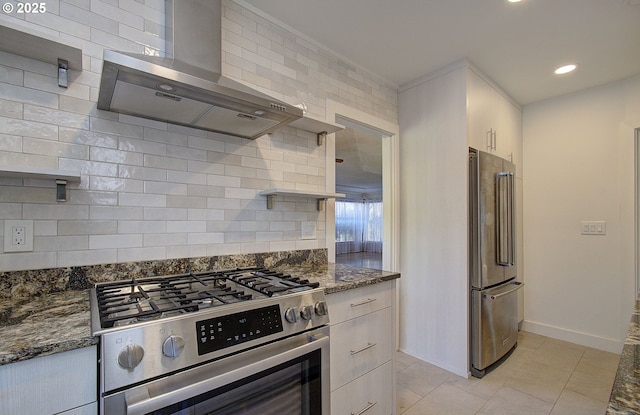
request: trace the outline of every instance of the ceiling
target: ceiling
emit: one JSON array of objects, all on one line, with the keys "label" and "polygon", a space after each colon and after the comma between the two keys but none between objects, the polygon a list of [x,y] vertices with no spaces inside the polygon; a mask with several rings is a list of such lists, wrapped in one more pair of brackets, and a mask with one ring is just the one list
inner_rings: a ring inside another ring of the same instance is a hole
[{"label": "ceiling", "polygon": [[[261,10],[285,25],[323,45],[347,61],[366,69],[398,87],[466,57],[522,105],[640,74],[640,0],[526,0],[513,4],[501,0],[237,0]],[[552,74],[555,67],[571,62],[579,64],[575,72],[561,76]]]},{"label": "ceiling", "polygon": [[349,127],[336,133],[335,138],[335,150],[336,158],[344,161],[335,163],[336,173],[336,191],[354,194],[361,193],[381,193],[382,187],[382,137],[374,136],[356,128]]}]

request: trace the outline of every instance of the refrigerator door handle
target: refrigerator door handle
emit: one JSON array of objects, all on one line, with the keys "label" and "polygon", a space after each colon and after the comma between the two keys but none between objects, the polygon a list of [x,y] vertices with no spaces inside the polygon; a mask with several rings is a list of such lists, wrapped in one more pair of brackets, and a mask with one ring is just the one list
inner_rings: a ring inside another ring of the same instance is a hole
[{"label": "refrigerator door handle", "polygon": [[496,174],[496,191],[497,195],[496,206],[497,225],[496,229],[497,249],[497,264],[504,266],[513,266],[515,263],[515,248],[514,227],[515,223],[514,216],[514,205],[513,201],[514,197],[514,180],[512,172],[501,172]]},{"label": "refrigerator door handle", "polygon": [[524,282],[514,282],[511,284],[515,285],[515,287],[507,291],[496,294],[485,294],[484,293],[483,298],[491,300],[494,300],[499,298],[510,294],[520,289],[524,286]]}]

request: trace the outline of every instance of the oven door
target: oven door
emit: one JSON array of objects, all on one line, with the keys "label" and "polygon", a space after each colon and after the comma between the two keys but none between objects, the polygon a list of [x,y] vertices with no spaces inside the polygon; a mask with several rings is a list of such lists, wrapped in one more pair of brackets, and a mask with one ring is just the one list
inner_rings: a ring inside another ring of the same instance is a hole
[{"label": "oven door", "polygon": [[104,397],[101,408],[101,414],[154,415],[198,415],[202,414],[221,415],[231,414],[280,415],[330,415],[329,363],[329,326],[243,352],[115,393]]}]

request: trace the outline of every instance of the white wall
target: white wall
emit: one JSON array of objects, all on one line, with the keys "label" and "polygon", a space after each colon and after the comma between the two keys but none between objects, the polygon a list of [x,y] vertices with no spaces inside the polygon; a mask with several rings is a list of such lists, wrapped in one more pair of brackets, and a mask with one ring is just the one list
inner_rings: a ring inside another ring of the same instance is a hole
[{"label": "white wall", "polygon": [[466,120],[466,84],[467,68],[458,66],[447,72],[401,90],[398,100],[400,132],[401,206],[401,264],[402,280],[400,286],[400,349],[405,352],[462,376],[467,376],[468,370],[467,204],[467,168],[468,158]]},{"label": "white wall", "polygon": [[[83,71],[69,71],[69,89],[58,88],[56,66],[0,51],[0,166],[78,170],[82,175],[81,184],[68,185],[68,202],[57,204],[53,182],[0,178],[0,238],[7,218],[33,220],[35,229],[34,251],[29,253],[4,253],[0,245],[0,271],[199,256],[326,247],[323,231],[326,223],[325,214],[316,212],[314,199],[277,203],[274,211],[267,211],[264,198],[257,195],[260,190],[277,187],[324,191],[326,178],[326,146],[317,147],[315,135],[290,127],[252,141],[96,110],[103,48],[137,52],[163,48],[164,5],[162,0],[47,0],[45,15],[0,13],[0,22],[19,24],[27,32],[43,32],[61,42],[82,46]],[[326,101],[332,100],[392,123],[397,122],[396,88],[368,72],[343,61],[324,48],[242,4],[226,0],[223,4],[223,73],[292,104],[305,104],[310,115],[323,119],[326,114]],[[319,230],[317,240],[300,240],[301,222],[315,221]]]},{"label": "white wall", "polygon": [[[525,314],[524,330],[619,353],[626,334],[635,298],[634,249],[634,128],[640,127],[640,76],[630,79],[526,106],[523,115],[524,159],[524,204]],[[586,236],[580,234],[580,220],[605,220],[606,236]]]}]

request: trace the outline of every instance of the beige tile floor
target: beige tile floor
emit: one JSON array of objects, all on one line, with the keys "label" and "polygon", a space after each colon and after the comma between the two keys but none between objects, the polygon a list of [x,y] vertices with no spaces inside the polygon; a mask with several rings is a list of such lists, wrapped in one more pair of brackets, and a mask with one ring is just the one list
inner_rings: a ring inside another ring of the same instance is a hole
[{"label": "beige tile floor", "polygon": [[504,363],[481,379],[474,378],[466,379],[400,352],[396,356],[398,414],[407,415],[468,415],[592,415],[601,415],[605,413],[620,355],[610,353],[526,332],[520,332],[517,348]]}]

